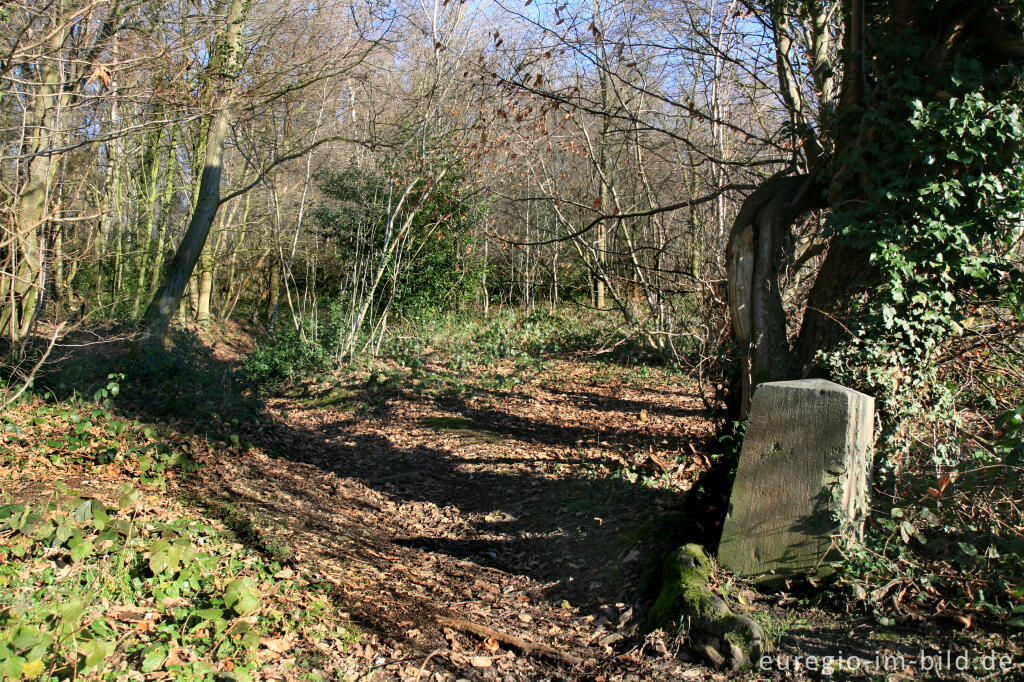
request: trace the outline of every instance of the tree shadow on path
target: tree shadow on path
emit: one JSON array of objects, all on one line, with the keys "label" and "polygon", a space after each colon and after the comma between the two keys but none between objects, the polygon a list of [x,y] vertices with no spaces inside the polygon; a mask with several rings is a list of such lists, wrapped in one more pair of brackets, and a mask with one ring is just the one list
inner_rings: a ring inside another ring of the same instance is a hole
[{"label": "tree shadow on path", "polygon": [[[622,461],[622,451],[682,437],[699,401],[694,395],[689,406],[668,406],[663,418],[680,421],[671,432],[658,433],[646,425],[629,428],[636,416],[623,411],[635,407],[611,401],[606,411],[612,427],[595,429],[528,414],[528,400],[489,408],[455,405],[481,427],[446,432],[420,423],[424,415],[437,407],[409,395],[378,416],[360,415],[340,409],[309,409],[289,400],[276,400],[254,420],[231,424],[229,408],[203,392],[230,375],[232,364],[207,357],[201,363],[206,379],[188,375],[147,388],[141,375],[135,391],[126,391],[120,409],[142,420],[167,424],[169,414],[159,408],[173,404],[193,413],[171,427],[209,434],[209,448],[194,455],[202,470],[191,484],[195,498],[204,505],[250,518],[264,545],[287,546],[312,579],[331,582],[357,621],[389,638],[394,658],[406,650],[430,651],[449,646],[437,616],[466,618],[589,658],[602,656],[599,644],[627,609],[643,559],[630,542],[639,526],[680,502],[681,492],[645,485],[607,470],[607,461]],[[599,396],[552,392],[567,410],[584,410],[588,420],[600,411]],[[520,659],[517,673],[525,680],[545,669],[539,661]],[[232,446],[231,434],[242,435],[255,446],[247,451]]]}]

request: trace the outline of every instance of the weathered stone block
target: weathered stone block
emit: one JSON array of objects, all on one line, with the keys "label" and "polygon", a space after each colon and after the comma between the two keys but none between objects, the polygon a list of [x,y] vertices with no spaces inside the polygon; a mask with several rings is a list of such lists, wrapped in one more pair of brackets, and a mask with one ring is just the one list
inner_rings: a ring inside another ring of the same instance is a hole
[{"label": "weathered stone block", "polygon": [[837,531],[843,543],[860,535],[867,509],[873,435],[874,398],[822,379],[761,383],[752,400],[749,419],[719,550],[719,563],[736,573],[763,582],[817,572],[833,547],[833,536]]}]

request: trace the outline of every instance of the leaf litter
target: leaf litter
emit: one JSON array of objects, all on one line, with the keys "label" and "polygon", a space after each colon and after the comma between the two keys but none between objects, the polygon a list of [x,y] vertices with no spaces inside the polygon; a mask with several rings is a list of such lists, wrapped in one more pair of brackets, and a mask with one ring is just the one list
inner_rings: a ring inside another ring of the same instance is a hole
[{"label": "leaf litter", "polygon": [[358,391],[345,391],[343,399],[323,401],[342,382],[359,387],[363,377],[353,376],[308,383],[288,396],[270,399],[264,420],[245,435],[255,446],[243,456],[217,456],[204,464],[198,496],[246,509],[275,541],[291,548],[307,576],[330,583],[369,638],[354,650],[376,668],[375,679],[498,680],[579,679],[671,679],[695,664],[672,643],[653,648],[635,631],[630,600],[645,557],[631,547],[630,534],[659,512],[676,506],[702,468],[692,457],[713,434],[698,393],[669,374],[657,385],[636,379],[628,368],[570,360],[552,360],[533,370],[532,377],[507,389],[475,378],[487,374],[471,367],[458,377],[463,390],[437,397],[401,382],[369,411]]}]

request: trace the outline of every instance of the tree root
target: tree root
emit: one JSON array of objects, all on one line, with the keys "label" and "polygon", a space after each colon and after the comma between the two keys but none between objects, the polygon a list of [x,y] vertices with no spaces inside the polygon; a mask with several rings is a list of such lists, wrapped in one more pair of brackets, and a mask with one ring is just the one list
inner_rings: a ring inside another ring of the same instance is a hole
[{"label": "tree root", "polygon": [[492,638],[507,647],[515,649],[526,655],[543,658],[570,666],[579,666],[585,662],[579,658],[544,645],[532,643],[517,636],[502,632],[464,619],[441,617],[437,617],[436,621],[443,626],[447,627],[466,633],[471,633],[484,638]]},{"label": "tree root", "polygon": [[727,665],[733,671],[743,670],[760,658],[766,643],[761,627],[747,616],[735,613],[722,597],[712,591],[708,584],[714,573],[714,564],[700,545],[690,544],[674,550],[666,559],[662,568],[662,585],[661,592],[652,609],[651,617],[658,626],[669,628],[677,626],[689,629],[691,647],[716,667]]}]

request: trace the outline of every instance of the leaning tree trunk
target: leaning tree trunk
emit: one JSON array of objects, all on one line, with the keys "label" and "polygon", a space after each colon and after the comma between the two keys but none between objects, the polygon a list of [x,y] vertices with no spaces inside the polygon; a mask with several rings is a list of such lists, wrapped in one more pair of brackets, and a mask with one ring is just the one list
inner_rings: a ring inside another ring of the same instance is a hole
[{"label": "leaning tree trunk", "polygon": [[209,126],[207,133],[202,173],[195,204],[189,226],[170,264],[167,277],[150,304],[144,318],[144,325],[148,337],[163,342],[171,320],[206,243],[212,223],[220,204],[220,185],[225,144],[229,126],[229,106],[241,52],[243,26],[249,3],[243,0],[231,0],[225,29],[209,68],[211,84],[208,96],[211,102],[223,98]]},{"label": "leaning tree trunk", "polygon": [[228,130],[228,115],[226,110],[218,113],[209,130],[206,158],[198,199],[188,228],[169,266],[167,278],[158,290],[145,315],[144,325],[149,336],[162,341],[166,335],[171,318],[177,309],[206,241],[220,201],[220,183],[224,145]]}]

